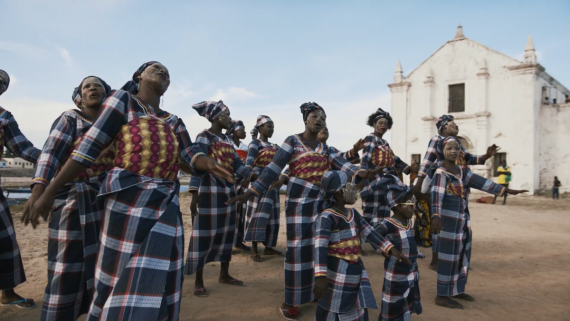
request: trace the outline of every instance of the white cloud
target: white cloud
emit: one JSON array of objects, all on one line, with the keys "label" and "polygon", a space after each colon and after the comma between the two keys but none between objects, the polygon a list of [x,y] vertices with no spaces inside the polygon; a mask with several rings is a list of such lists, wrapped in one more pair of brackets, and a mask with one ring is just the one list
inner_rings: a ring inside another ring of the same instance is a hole
[{"label": "white cloud", "polygon": [[213,101],[222,100],[232,101],[243,100],[258,97],[258,95],[254,93],[243,88],[235,87],[230,87],[228,90],[218,89],[216,93],[212,96],[211,96],[209,100],[215,100]]},{"label": "white cloud", "polygon": [[61,56],[64,60],[70,69],[71,68],[73,67],[73,60],[67,49],[63,48],[64,47],[59,47],[58,49]]}]

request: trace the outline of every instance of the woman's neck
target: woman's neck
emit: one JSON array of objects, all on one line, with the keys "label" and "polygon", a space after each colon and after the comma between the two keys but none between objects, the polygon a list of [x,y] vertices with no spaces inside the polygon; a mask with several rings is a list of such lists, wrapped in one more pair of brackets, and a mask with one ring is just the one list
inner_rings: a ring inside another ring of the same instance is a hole
[{"label": "woman's neck", "polygon": [[383,133],[374,132],[374,135],[379,138],[382,139],[383,137]]},{"label": "woman's neck", "polygon": [[100,111],[101,105],[97,106],[99,107],[86,107],[81,110],[88,118],[92,120],[96,120]]},{"label": "woman's neck", "polygon": [[268,137],[264,136],[265,135],[260,134],[259,140],[267,143],[268,141]]},{"label": "woman's neck", "polygon": [[233,134],[232,140],[233,138],[233,143],[237,146],[239,147],[240,145],[240,139],[236,137],[238,136],[234,135]]},{"label": "woman's neck", "polygon": [[161,96],[156,94],[156,92],[155,92],[149,88],[141,84],[141,87],[137,95],[139,97],[142,99],[154,109],[156,113],[158,113],[162,111],[160,108],[160,98]]},{"label": "woman's neck", "polygon": [[338,199],[332,206],[332,207],[341,213],[346,215],[348,209],[346,208],[346,204],[343,203],[345,202],[338,202]]},{"label": "woman's neck", "polygon": [[223,129],[221,125],[217,122],[212,122],[209,130],[210,132],[219,136],[222,132]]},{"label": "woman's neck", "polygon": [[408,219],[407,219],[400,213],[393,213],[395,214],[391,217],[394,219],[395,219],[403,225],[407,225]]},{"label": "woman's neck", "polygon": [[317,137],[318,133],[315,133],[311,132],[307,127],[304,132],[301,135],[306,142],[309,146],[310,147],[314,149],[315,148],[319,145],[320,142],[317,139]]}]

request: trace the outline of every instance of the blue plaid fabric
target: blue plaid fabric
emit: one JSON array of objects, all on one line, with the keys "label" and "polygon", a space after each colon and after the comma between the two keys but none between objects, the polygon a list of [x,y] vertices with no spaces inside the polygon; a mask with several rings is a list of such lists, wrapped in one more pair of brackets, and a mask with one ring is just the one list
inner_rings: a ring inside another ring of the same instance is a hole
[{"label": "blue plaid fabric", "polygon": [[439,217],[442,223],[442,231],[438,234],[437,241],[438,262],[437,277],[437,294],[441,296],[454,296],[465,292],[468,274],[471,251],[471,242],[472,236],[471,231],[470,216],[467,210],[467,188],[473,188],[496,195],[501,197],[506,192],[505,188],[471,172],[470,170],[460,167],[458,176],[446,171],[442,166],[436,170],[432,181],[431,194],[432,218]]}]

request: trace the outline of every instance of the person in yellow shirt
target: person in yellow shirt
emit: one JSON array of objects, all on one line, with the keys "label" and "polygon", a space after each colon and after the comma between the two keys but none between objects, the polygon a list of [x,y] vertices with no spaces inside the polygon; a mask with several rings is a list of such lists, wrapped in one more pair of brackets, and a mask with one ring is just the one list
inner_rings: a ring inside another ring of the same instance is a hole
[{"label": "person in yellow shirt", "polygon": [[[508,188],[512,175],[510,169],[507,165],[505,160],[503,160],[497,170],[499,174],[497,181],[497,185],[498,183],[506,188]],[[505,193],[503,202],[502,206],[506,204],[507,193]],[[495,204],[497,197],[496,195],[493,204]]]}]

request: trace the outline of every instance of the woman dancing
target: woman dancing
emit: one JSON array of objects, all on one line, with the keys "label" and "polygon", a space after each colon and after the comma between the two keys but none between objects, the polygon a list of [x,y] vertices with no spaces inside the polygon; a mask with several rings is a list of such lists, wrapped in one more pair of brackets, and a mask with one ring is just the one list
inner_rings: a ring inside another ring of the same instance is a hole
[{"label": "woman dancing", "polygon": [[[109,163],[105,165],[104,160],[98,160],[91,168],[79,174],[73,182],[68,183],[57,192],[49,223],[48,254],[48,278],[43,301],[41,320],[76,320],[80,315],[88,313],[93,297],[96,256],[99,245],[100,215],[96,200],[103,174],[113,166]],[[43,193],[57,172],[65,163],[76,145],[91,127],[98,116],[103,102],[111,92],[111,88],[101,78],[90,76],[83,79],[72,95],[72,99],[79,109],[68,110],[56,119],[42,150],[32,182],[32,194],[26,206],[22,220],[26,225],[30,222],[29,218],[31,206]],[[36,229],[36,222],[31,221],[32,225]]]},{"label": "woman dancing", "polygon": [[[0,299],[0,306],[6,306],[10,305],[22,308],[32,308],[36,306],[35,302],[31,299],[27,299],[22,297],[15,292],[14,288],[26,281],[22,260],[17,242],[12,218],[6,198],[0,187],[0,289],[2,293]],[[11,113],[0,107],[0,159],[6,145],[15,155],[35,164],[39,156],[41,151],[33,146],[33,145],[21,132],[15,119]],[[8,89],[10,82],[10,77],[5,71],[0,69],[0,96]]]},{"label": "woman dancing", "polygon": [[196,144],[192,144],[182,120],[176,120],[177,128],[157,115],[166,115],[169,119],[174,116],[160,110],[160,98],[170,86],[170,75],[165,66],[156,62],[144,63],[134,74],[132,81],[122,87],[128,91],[118,90],[105,100],[99,117],[85,135],[59,173],[41,196],[32,206],[32,220],[40,216],[46,218],[58,190],[92,165],[107,146],[114,152],[113,169],[108,172],[101,186],[99,197],[103,204],[100,241],[95,276],[95,296],[89,312],[88,320],[117,320],[121,319],[168,320],[178,320],[181,294],[183,257],[183,231],[178,200],[177,174],[180,162],[189,168],[198,171],[213,172],[232,181],[232,176],[214,160],[205,156]]},{"label": "woman dancing", "polygon": [[[206,264],[213,261],[222,262],[218,282],[229,285],[244,286],[243,282],[229,275],[229,267],[232,256],[232,250],[236,225],[236,212],[235,205],[226,203],[230,198],[235,196],[235,187],[233,181],[228,181],[223,177],[209,173],[200,178],[193,175],[189,187],[194,199],[199,197],[198,212],[193,222],[185,270],[186,276],[196,273],[194,295],[200,297],[210,296],[205,288],[203,278],[203,269]],[[232,124],[229,108],[221,101],[205,101],[192,106],[200,116],[207,118],[211,123],[211,127],[201,132],[197,137],[196,142],[202,152],[213,158],[224,167],[226,171],[248,181],[257,177],[242,162],[240,158],[236,156],[236,152],[229,138],[222,133],[222,129],[229,129]]]},{"label": "woman dancing", "polygon": [[319,187],[323,174],[333,168],[341,170],[357,181],[375,175],[375,171],[369,172],[360,170],[338,154],[337,150],[319,142],[317,138],[318,134],[326,125],[326,115],[323,108],[314,102],[304,103],[300,108],[305,126],[305,132],[295,135],[289,136],[280,147],[270,164],[265,168],[260,176],[243,195],[230,200],[232,202],[249,200],[252,195],[260,197],[268,191],[274,182],[278,180],[284,167],[289,164],[289,176],[286,200],[287,240],[287,248],[285,258],[285,301],[278,310],[285,319],[294,320],[300,318],[300,311],[296,306],[313,301],[314,270],[313,251],[314,246],[313,229],[313,222],[320,211],[321,199],[319,191]]}]

